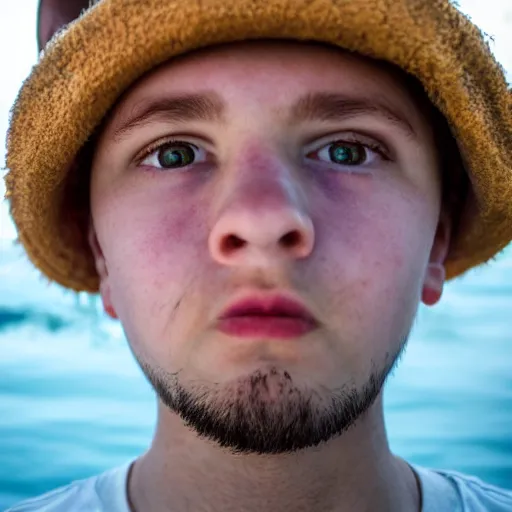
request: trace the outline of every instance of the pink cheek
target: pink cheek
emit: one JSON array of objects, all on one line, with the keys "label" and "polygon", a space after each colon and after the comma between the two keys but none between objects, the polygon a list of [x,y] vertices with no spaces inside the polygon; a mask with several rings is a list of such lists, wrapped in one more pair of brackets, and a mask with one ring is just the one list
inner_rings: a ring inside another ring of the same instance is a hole
[{"label": "pink cheek", "polygon": [[196,250],[204,229],[200,228],[205,224],[201,221],[198,209],[194,204],[184,205],[177,208],[167,208],[157,213],[153,216],[143,239],[144,249],[147,254],[149,264],[160,266],[172,262],[177,263],[178,259],[187,261]]},{"label": "pink cheek", "polygon": [[334,264],[337,268],[337,275],[345,275],[345,279],[354,283],[359,282],[362,288],[370,288],[388,280],[390,275],[399,276],[404,270],[404,264],[407,259],[407,255],[414,245],[415,234],[411,231],[414,224],[414,213],[408,209],[408,202],[392,193],[381,193],[373,188],[371,184],[352,182],[344,187],[338,186],[336,190],[330,187],[329,200],[325,197],[319,199],[317,206],[318,216],[315,224],[319,227],[318,240],[325,248],[319,247],[320,252],[334,253]]},{"label": "pink cheek", "polygon": [[[194,201],[173,205],[168,197],[149,195],[142,200],[138,201],[132,197],[129,205],[116,205],[115,223],[111,223],[108,238],[116,242],[110,248],[111,258],[117,268],[113,275],[119,274],[120,280],[138,287],[146,285],[153,289],[158,289],[165,283],[174,282],[179,283],[180,279],[190,278],[190,265],[197,265],[198,248],[205,236],[205,230],[201,212]],[[138,205],[134,209],[133,204]]]}]

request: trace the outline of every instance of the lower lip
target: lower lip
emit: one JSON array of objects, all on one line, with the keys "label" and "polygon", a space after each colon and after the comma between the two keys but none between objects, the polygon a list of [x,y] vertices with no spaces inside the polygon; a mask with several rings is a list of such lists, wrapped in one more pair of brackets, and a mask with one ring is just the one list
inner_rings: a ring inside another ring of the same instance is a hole
[{"label": "lower lip", "polygon": [[222,318],[217,324],[217,328],[222,332],[232,336],[248,338],[263,337],[286,339],[296,338],[306,334],[316,328],[315,323],[311,320],[298,317],[262,316],[242,316],[236,317]]}]

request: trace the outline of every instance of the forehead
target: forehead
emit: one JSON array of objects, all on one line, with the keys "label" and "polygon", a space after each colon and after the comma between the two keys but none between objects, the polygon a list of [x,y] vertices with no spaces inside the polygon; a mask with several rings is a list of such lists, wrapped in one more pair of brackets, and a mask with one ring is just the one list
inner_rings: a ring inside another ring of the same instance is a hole
[{"label": "forehead", "polygon": [[418,98],[418,93],[410,88],[405,73],[386,64],[324,44],[286,41],[253,41],[227,44],[200,50],[172,59],[149,73],[125,92],[111,115],[109,124],[114,128],[133,112],[134,108],[156,97],[177,94],[191,94],[214,90],[224,99],[228,115],[252,109],[258,116],[263,110],[282,113],[293,103],[293,99],[307,92],[338,91],[369,99],[373,99],[397,112],[414,124],[421,127],[425,120],[424,100]]}]

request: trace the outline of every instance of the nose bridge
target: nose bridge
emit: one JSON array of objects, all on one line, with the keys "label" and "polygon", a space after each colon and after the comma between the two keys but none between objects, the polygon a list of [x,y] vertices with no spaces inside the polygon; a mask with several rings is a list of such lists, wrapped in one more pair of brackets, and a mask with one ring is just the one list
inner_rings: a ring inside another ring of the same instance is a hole
[{"label": "nose bridge", "polygon": [[277,255],[297,258],[304,257],[312,250],[314,237],[313,226],[307,210],[306,198],[301,183],[290,164],[274,152],[250,149],[237,158],[226,172],[216,216],[209,243],[212,256],[219,262],[225,264],[240,265],[254,263],[254,259],[271,258]]},{"label": "nose bridge", "polygon": [[241,144],[240,151],[234,156],[230,166],[229,173],[233,179],[233,183],[239,185],[254,182],[283,182],[284,178],[290,178],[290,166],[286,164],[285,159],[278,152],[274,144],[263,142],[259,140],[257,142],[245,144]]},{"label": "nose bridge", "polygon": [[304,201],[301,195],[298,184],[293,182],[293,176],[271,175],[268,173],[250,176],[246,174],[240,179],[236,180],[233,187],[226,196],[225,211],[230,209],[237,210],[240,214],[260,216],[273,215],[277,216],[289,214],[293,211],[300,211],[304,209]]},{"label": "nose bridge", "polygon": [[273,145],[260,141],[238,144],[239,150],[232,158],[224,172],[225,178],[222,184],[222,202],[219,206],[219,210],[226,213],[230,210],[238,210],[247,214],[262,215],[272,212],[278,214],[279,210],[283,213],[287,210],[304,208],[304,198],[296,175],[292,167]]}]

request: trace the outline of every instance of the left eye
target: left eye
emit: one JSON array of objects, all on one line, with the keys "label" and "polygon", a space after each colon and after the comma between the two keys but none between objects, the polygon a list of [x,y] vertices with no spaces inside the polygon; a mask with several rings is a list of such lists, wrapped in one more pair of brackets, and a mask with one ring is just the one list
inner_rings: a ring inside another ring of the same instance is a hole
[{"label": "left eye", "polygon": [[341,141],[336,141],[330,143],[315,151],[311,152],[306,156],[311,157],[315,154],[318,159],[339,165],[346,166],[358,166],[365,164],[372,163],[377,156],[378,149],[374,150],[360,143]]},{"label": "left eye", "polygon": [[158,146],[141,161],[140,165],[158,168],[159,169],[175,169],[185,167],[194,163],[202,162],[206,160],[206,152],[202,149],[188,142],[176,141],[170,141]]}]

